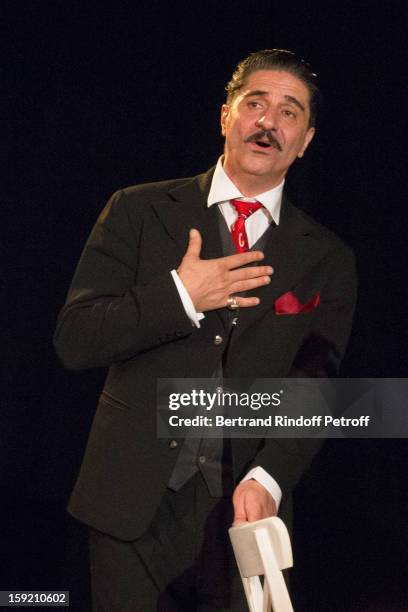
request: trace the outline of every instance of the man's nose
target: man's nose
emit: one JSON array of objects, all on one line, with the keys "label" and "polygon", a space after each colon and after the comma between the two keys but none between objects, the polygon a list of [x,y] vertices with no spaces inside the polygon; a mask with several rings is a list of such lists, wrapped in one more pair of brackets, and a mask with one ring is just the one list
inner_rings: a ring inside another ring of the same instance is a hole
[{"label": "man's nose", "polygon": [[271,110],[262,114],[256,121],[256,126],[266,131],[276,129],[278,124],[277,119],[277,115],[275,111]]}]

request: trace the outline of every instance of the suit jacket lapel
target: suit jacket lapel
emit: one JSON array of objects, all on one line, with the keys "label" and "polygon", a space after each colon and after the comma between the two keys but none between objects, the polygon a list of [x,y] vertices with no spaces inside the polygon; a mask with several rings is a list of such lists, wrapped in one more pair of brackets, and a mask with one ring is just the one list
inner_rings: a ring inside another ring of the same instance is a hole
[{"label": "suit jacket lapel", "polygon": [[181,253],[185,253],[188,243],[188,233],[191,228],[198,229],[202,237],[203,241],[201,256],[205,259],[213,258],[222,256],[222,247],[219,233],[216,207],[207,208],[207,199],[214,170],[212,167],[206,174],[200,175],[181,185],[170,190],[168,194],[172,201],[158,201],[153,205],[157,213],[168,232],[181,249]]},{"label": "suit jacket lapel", "polygon": [[[222,245],[219,229],[218,211],[216,206],[207,207],[207,199],[214,171],[212,167],[207,173],[197,176],[190,181],[172,189],[167,193],[172,201],[159,201],[153,205],[160,219],[166,228],[168,233],[177,244],[180,250],[180,258],[184,255],[187,248],[190,228],[198,229],[202,237],[202,243],[201,258],[206,259],[211,259],[223,256]],[[216,310],[214,316],[218,316],[225,329],[228,325],[228,320],[223,316],[223,310]],[[211,317],[211,312],[206,314]]]},{"label": "suit jacket lapel", "polygon": [[241,309],[239,316],[239,327],[244,328],[263,316],[267,310],[272,309],[276,299],[281,295],[292,289],[305,275],[325,255],[325,249],[322,249],[321,233],[318,225],[313,223],[290,203],[284,194],[282,205],[280,223],[278,227],[272,229],[264,251],[265,256],[264,263],[272,265],[274,269],[270,284],[254,291],[253,294],[258,296],[262,302],[255,308]]}]

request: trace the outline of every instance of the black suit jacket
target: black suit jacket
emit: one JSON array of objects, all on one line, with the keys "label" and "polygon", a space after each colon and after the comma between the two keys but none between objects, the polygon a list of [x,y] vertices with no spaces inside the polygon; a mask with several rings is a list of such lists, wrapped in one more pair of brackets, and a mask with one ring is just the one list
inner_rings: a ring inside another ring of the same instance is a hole
[{"label": "black suit jacket", "polygon": [[[214,336],[228,333],[222,310],[207,312],[200,329],[194,328],[186,315],[170,273],[171,269],[178,267],[187,246],[189,228],[196,227],[203,237],[202,258],[222,257],[216,206],[207,209],[206,201],[214,170],[197,177],[130,187],[114,194],[100,216],[84,249],[55,332],[55,347],[65,366],[74,369],[109,366],[109,373],[99,401],[80,474],[70,502],[69,510],[81,520],[100,530],[125,540],[131,540],[142,534],[150,522],[164,492],[181,446],[174,448],[156,435],[156,378],[210,377],[227,344],[214,344]],[[265,261],[275,269],[271,284],[255,291],[262,301],[258,307],[242,310],[225,362],[225,376],[244,377],[284,377],[294,373],[304,376],[327,376],[335,373],[348,340],[355,300],[356,285],[353,254],[337,237],[297,209],[284,196],[279,227],[273,229],[265,251]],[[234,475],[238,481],[250,467],[261,465],[280,483],[285,500],[310,462],[316,449],[316,441],[240,439],[232,441]],[[275,315],[274,304],[276,298],[291,290],[304,303],[319,291],[322,303],[312,311],[294,315]]]}]

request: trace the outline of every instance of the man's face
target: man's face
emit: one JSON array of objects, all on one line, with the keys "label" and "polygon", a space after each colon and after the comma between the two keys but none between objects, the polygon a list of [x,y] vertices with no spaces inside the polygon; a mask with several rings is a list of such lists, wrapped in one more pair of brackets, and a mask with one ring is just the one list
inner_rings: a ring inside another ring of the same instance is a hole
[{"label": "man's face", "polygon": [[281,182],[291,164],[298,157],[302,157],[314,134],[314,128],[308,127],[310,116],[309,92],[303,82],[288,72],[275,70],[261,70],[251,74],[230,105],[224,104],[221,110],[221,121],[222,133],[225,137],[224,168],[232,180],[239,184],[258,182],[267,188],[271,188]]}]

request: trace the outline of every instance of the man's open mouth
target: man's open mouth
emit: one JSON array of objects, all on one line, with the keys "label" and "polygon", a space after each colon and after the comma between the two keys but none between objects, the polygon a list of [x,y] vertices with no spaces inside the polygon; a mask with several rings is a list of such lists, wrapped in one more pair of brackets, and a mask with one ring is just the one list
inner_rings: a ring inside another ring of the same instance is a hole
[{"label": "man's open mouth", "polygon": [[260,132],[253,134],[246,139],[245,142],[254,144],[261,149],[275,148],[279,151],[282,151],[282,147],[274,135],[269,130],[268,133],[264,132]]},{"label": "man's open mouth", "polygon": [[254,144],[261,149],[267,149],[274,148],[278,150],[278,151],[282,151],[282,148],[278,141],[274,139],[270,139],[266,140],[262,139],[255,139],[251,138],[253,139],[249,139],[246,141]]},{"label": "man's open mouth", "polygon": [[256,143],[255,144],[263,148],[269,148],[273,145],[271,143],[263,141],[258,140],[254,142]]}]

